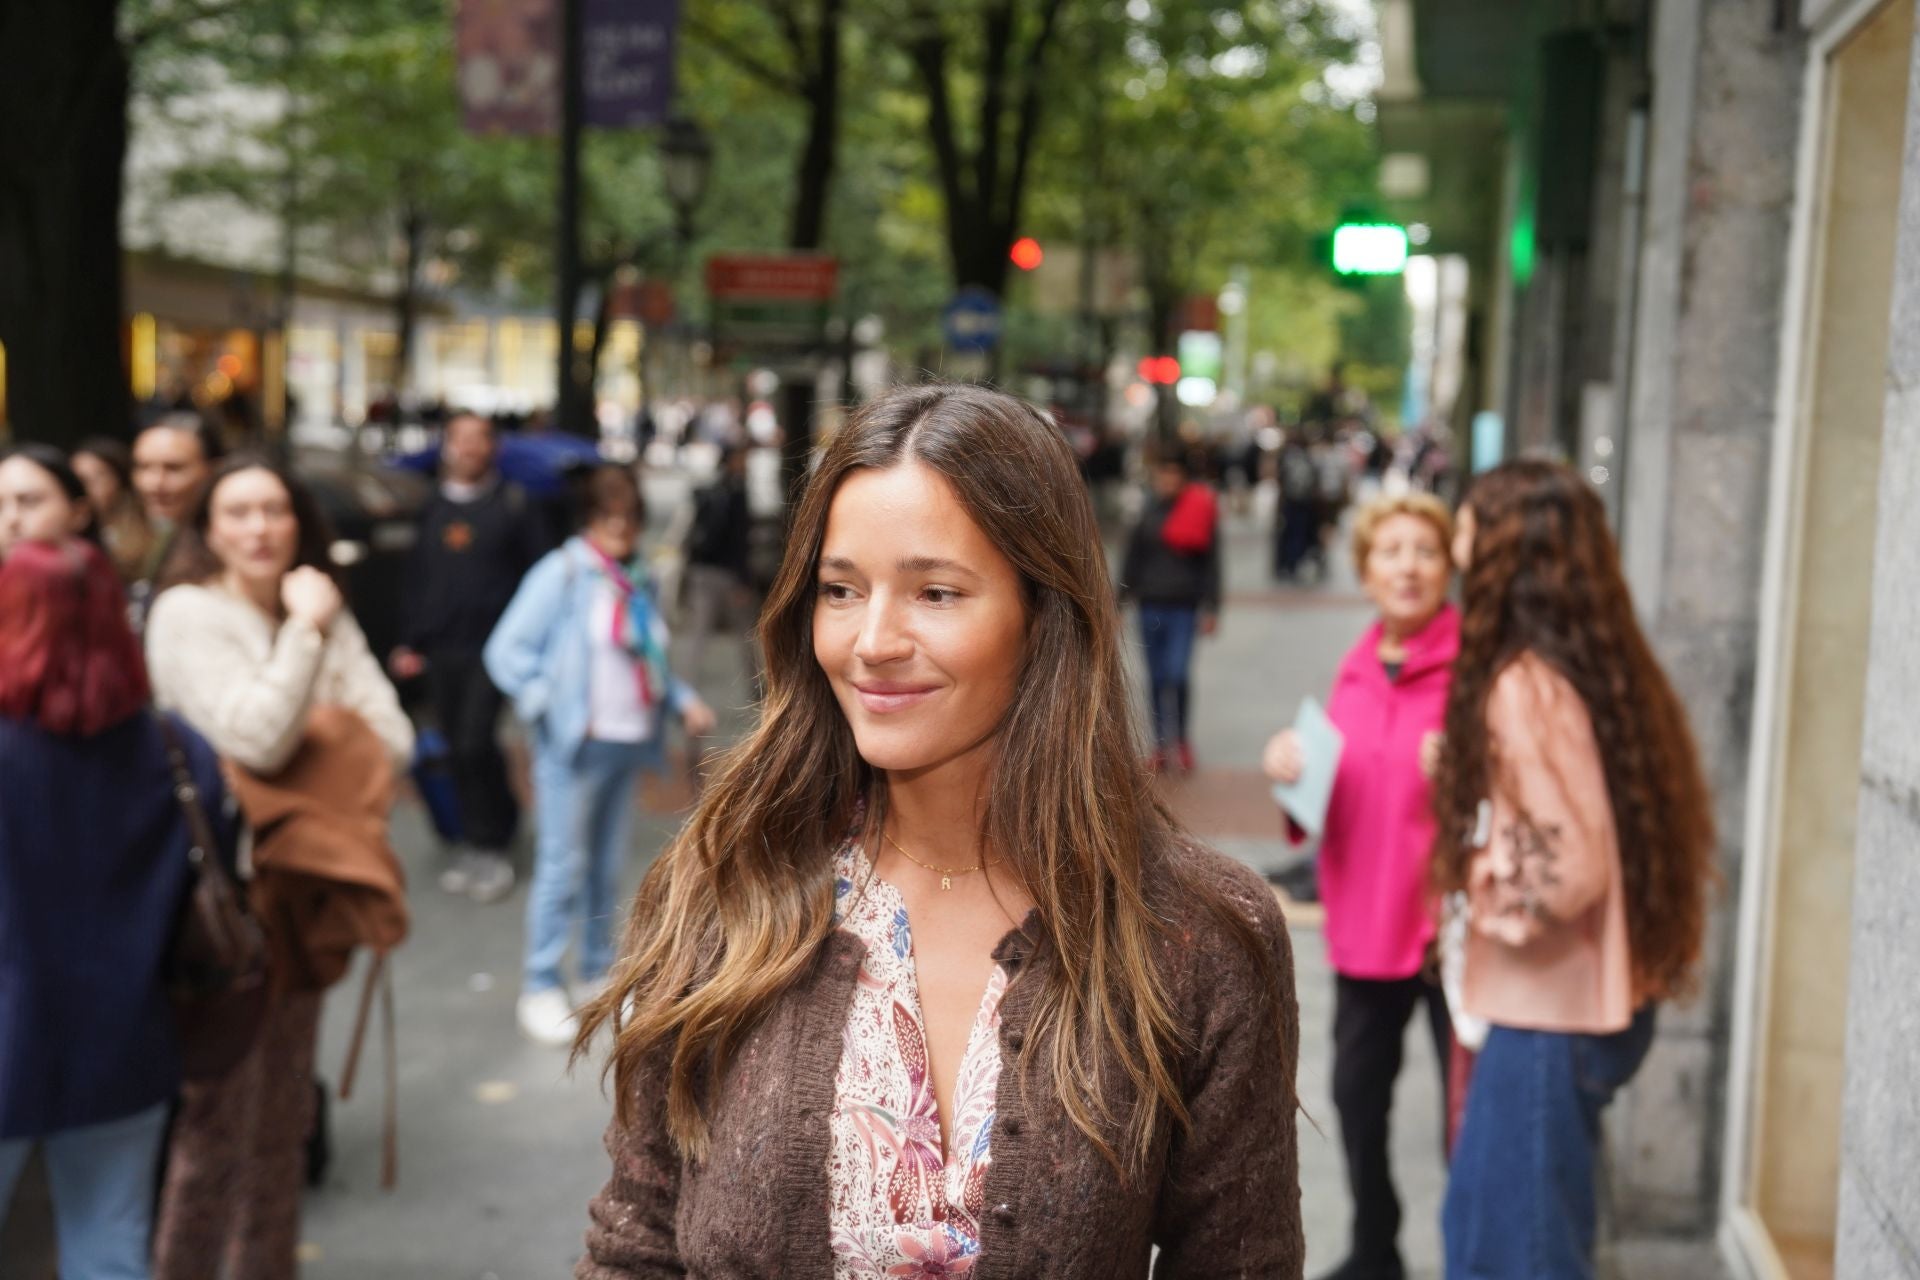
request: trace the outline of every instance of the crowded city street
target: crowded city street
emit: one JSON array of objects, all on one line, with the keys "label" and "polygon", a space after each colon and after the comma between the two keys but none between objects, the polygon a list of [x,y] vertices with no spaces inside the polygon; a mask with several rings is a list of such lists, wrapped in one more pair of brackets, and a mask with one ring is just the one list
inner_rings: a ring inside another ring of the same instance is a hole
[{"label": "crowded city street", "polygon": [[0,1280],[1920,1280],[1920,593],[1920,0],[0,0]]}]

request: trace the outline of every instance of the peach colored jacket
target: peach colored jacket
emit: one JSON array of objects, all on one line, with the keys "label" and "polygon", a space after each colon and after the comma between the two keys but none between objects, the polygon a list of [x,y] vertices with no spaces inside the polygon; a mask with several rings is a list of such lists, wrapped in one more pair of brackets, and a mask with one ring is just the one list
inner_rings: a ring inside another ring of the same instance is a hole
[{"label": "peach colored jacket", "polygon": [[1467,943],[1462,996],[1467,1011],[1499,1026],[1572,1033],[1611,1033],[1628,1027],[1635,1005],[1619,846],[1604,771],[1587,708],[1570,682],[1533,654],[1524,654],[1498,675],[1486,706],[1494,769],[1493,795],[1483,811],[1469,874],[1473,926]]}]

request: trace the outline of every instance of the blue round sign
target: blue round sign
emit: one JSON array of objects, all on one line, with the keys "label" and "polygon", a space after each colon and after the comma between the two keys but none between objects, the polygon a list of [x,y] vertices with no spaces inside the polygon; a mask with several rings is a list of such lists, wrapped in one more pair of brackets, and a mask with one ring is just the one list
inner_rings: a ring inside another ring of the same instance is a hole
[{"label": "blue round sign", "polygon": [[996,348],[1001,335],[1003,315],[999,300],[989,291],[976,285],[960,289],[943,310],[943,328],[948,347],[953,351],[965,353],[986,353]]}]

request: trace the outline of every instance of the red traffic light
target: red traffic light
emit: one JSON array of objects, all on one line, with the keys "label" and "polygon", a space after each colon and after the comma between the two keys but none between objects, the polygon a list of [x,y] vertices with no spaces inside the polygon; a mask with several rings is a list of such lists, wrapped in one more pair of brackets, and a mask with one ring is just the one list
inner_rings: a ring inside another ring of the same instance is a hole
[{"label": "red traffic light", "polygon": [[1013,264],[1024,271],[1034,271],[1044,262],[1044,250],[1038,241],[1031,237],[1021,237],[1011,247],[1009,255]]},{"label": "red traffic light", "polygon": [[1144,357],[1137,366],[1138,376],[1147,383],[1158,385],[1172,385],[1179,381],[1181,374],[1181,368],[1178,359],[1172,356]]}]

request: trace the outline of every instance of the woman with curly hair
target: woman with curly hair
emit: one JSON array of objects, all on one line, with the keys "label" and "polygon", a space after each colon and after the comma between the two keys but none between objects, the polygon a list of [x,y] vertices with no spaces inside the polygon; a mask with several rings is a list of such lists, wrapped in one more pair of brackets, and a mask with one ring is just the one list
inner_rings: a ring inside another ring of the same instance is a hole
[{"label": "woman with curly hair", "polygon": [[1651,1045],[1657,1002],[1688,993],[1701,947],[1714,841],[1710,798],[1683,708],[1637,623],[1601,502],[1577,473],[1560,464],[1529,460],[1506,464],[1480,477],[1463,501],[1454,551],[1465,582],[1460,654],[1448,703],[1445,746],[1435,785],[1438,826],[1434,865],[1439,890],[1466,892],[1471,911],[1461,995],[1465,1011],[1491,1024],[1472,1078],[1443,1215],[1447,1276],[1481,1280],[1583,1278],[1593,1275],[1596,1158],[1601,1110],[1636,1071]]},{"label": "woman with curly hair", "polygon": [[1031,405],[987,388],[933,385],[899,389],[869,404],[833,438],[803,496],[760,626],[768,684],[759,727],[726,758],[689,823],[646,875],[611,987],[582,1013],[581,1046],[603,1025],[615,1030],[613,1176],[594,1205],[580,1277],[1048,1277],[1057,1280],[1145,1278],[1156,1247],[1158,1274],[1298,1279],[1303,1259],[1294,1117],[1297,1023],[1288,935],[1271,891],[1249,870],[1192,842],[1158,800],[1136,744],[1116,609],[1090,501],[1065,438]]}]

